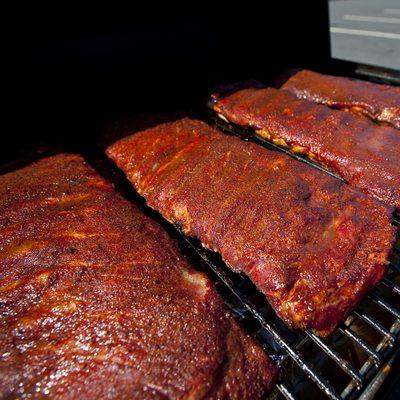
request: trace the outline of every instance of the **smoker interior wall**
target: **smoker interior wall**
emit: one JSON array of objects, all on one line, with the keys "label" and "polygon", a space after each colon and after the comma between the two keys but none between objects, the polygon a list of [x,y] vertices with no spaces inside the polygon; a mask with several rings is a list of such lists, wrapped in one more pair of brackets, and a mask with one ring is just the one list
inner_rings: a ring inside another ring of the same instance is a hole
[{"label": "smoker interior wall", "polygon": [[105,120],[119,116],[152,112],[182,110],[204,104],[206,96],[216,83],[252,78],[268,80],[286,68],[301,67],[318,67],[329,63],[329,41],[327,3],[321,0],[305,7],[303,2],[281,1],[273,4],[263,3],[263,8],[248,4],[231,5],[231,10],[216,10],[212,7],[206,11],[155,13],[156,3],[149,10],[71,9],[60,7],[53,9],[32,7],[17,9],[9,21],[6,56],[10,70],[6,78],[10,87],[6,93],[9,109],[5,118],[12,124],[3,135],[10,143],[8,155],[12,154],[12,149],[38,141],[49,143],[69,142],[92,143]]}]

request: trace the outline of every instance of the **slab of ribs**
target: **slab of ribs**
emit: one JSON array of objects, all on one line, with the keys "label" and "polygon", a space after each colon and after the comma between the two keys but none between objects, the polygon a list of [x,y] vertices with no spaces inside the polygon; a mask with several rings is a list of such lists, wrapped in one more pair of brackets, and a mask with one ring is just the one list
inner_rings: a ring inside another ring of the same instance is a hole
[{"label": "slab of ribs", "polygon": [[[148,205],[161,213],[166,219],[179,226],[189,235],[199,238],[205,247],[220,253],[225,263],[235,271],[246,273],[266,297],[278,315],[292,328],[311,329],[323,337],[332,332],[361,299],[384,275],[395,232],[390,220],[393,209],[353,189],[339,180],[288,156],[224,134],[200,121],[185,119],[176,122],[164,124],[132,135],[117,142],[107,149],[107,154],[121,168],[137,190],[146,200]],[[245,94],[250,99],[263,98],[262,92]],[[240,95],[237,101],[231,101],[232,106],[240,103]],[[244,107],[242,116],[247,115],[249,110]],[[273,106],[280,107],[277,100]]]},{"label": "slab of ribs", "polygon": [[224,97],[214,96],[213,108],[224,120],[255,130],[256,134],[281,146],[290,148],[293,152],[303,154],[316,161],[335,173],[351,185],[376,198],[400,209],[400,132],[395,128],[382,126],[372,123],[369,119],[355,115],[353,113],[337,110],[302,99],[286,90],[270,88],[248,88]]},{"label": "slab of ribs", "polygon": [[261,399],[277,379],[277,369],[269,360],[262,349],[236,323],[228,312],[210,280],[203,274],[193,269],[179,252],[175,243],[159,225],[147,217],[115,191],[113,187],[76,155],[57,155],[0,177],[0,398],[58,398],[100,399],[104,398],[171,399]]},{"label": "slab of ribs", "polygon": [[400,130],[400,87],[378,84],[347,78],[320,74],[309,70],[302,70],[291,77],[282,87],[282,88],[291,92],[301,98],[332,107],[364,115],[376,122],[393,126]]}]

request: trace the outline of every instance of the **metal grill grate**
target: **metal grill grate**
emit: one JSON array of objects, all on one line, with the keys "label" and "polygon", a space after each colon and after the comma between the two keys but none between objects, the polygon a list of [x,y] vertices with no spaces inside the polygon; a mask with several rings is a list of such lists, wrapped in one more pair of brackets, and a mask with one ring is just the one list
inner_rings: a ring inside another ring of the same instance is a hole
[{"label": "metal grill grate", "polygon": [[[321,339],[310,331],[303,333],[289,332],[277,318],[271,315],[271,311],[266,312],[268,305],[260,303],[260,296],[253,294],[257,291],[247,278],[232,272],[224,266],[222,261],[206,250],[194,239],[187,238],[181,233],[183,240],[194,250],[241,305],[239,313],[237,305],[231,307],[238,315],[239,319],[244,319],[247,313],[253,316],[260,326],[255,333],[270,355],[274,359],[281,365],[285,372],[278,388],[285,399],[314,398],[305,388],[311,380],[329,399],[371,399],[390,370],[390,365],[400,348],[400,310],[399,306],[400,284],[400,236],[394,248],[392,260],[387,275],[378,286],[331,336],[327,339]],[[311,166],[321,170],[344,182],[342,178],[303,156],[293,153],[289,150],[276,145],[254,135],[253,131],[223,121],[212,113],[211,119],[219,129],[229,134],[238,136],[243,139],[252,141],[271,150],[277,150]],[[308,360],[300,350],[312,344],[322,352]],[[338,379],[332,379],[333,370],[324,371],[326,365],[333,363],[345,374]],[[292,362],[305,373],[305,379],[299,383],[298,375],[291,366],[288,374],[285,364]],[[352,349],[363,362],[355,362],[353,357],[344,357],[343,348]],[[399,217],[392,222],[398,227]],[[339,379],[344,385],[334,385]],[[332,361],[327,363],[327,358]],[[329,339],[332,335],[335,339]]]},{"label": "metal grill grate", "polygon": [[[223,296],[238,319],[243,321],[247,327],[254,325],[255,320],[254,334],[263,345],[268,353],[284,370],[281,380],[277,387],[281,394],[287,399],[313,398],[313,395],[307,386],[312,382],[330,399],[340,399],[371,398],[377,389],[376,380],[387,374],[391,359],[399,349],[396,342],[400,336],[400,310],[394,305],[399,301],[390,296],[398,296],[400,286],[396,280],[400,280],[399,267],[400,250],[399,239],[387,277],[382,282],[347,319],[330,338],[321,339],[310,331],[304,333],[291,331],[275,316],[263,297],[245,276],[233,272],[226,267],[218,255],[203,248],[198,240],[187,237],[180,231],[181,238],[185,246],[202,260],[212,272],[218,284],[223,285],[226,292]],[[344,348],[352,348],[363,355],[361,364],[342,354]],[[331,365],[332,361],[343,372],[346,379],[341,377],[339,385]],[[309,361],[302,350],[311,344],[321,351],[319,355],[315,348]],[[374,315],[372,305],[376,306],[381,312],[385,313],[385,321],[378,321]],[[302,382],[299,382],[298,368],[305,374]],[[372,335],[377,338],[373,344],[367,338]],[[360,322],[365,325],[361,330],[359,326]],[[315,398],[321,398],[315,393]]]}]

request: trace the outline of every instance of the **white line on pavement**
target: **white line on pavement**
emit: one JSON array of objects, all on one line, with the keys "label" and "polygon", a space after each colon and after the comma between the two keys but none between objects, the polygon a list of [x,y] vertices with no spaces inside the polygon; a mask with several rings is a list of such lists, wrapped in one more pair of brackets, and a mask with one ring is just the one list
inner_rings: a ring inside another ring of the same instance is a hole
[{"label": "white line on pavement", "polygon": [[366,30],[351,29],[345,28],[335,27],[331,27],[330,30],[331,33],[339,33],[346,34],[363,36],[376,37],[400,40],[400,34],[391,33],[387,32],[372,31]]},{"label": "white line on pavement", "polygon": [[352,15],[346,14],[343,16],[343,20],[355,21],[374,22],[385,23],[400,24],[400,18],[377,17],[370,16],[366,16]]}]

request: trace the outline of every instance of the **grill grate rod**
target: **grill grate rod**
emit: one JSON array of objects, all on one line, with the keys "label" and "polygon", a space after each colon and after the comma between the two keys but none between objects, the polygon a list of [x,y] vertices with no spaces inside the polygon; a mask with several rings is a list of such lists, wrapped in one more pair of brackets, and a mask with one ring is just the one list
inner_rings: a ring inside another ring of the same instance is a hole
[{"label": "grill grate rod", "polygon": [[361,319],[366,322],[382,335],[388,338],[388,340],[392,343],[394,342],[396,338],[395,337],[392,333],[381,325],[381,324],[364,312],[356,310],[352,313]]},{"label": "grill grate rod", "polygon": [[392,289],[395,293],[400,294],[400,287],[387,278],[384,278],[382,281],[383,284]]},{"label": "grill grate rod", "polygon": [[283,383],[278,383],[277,386],[277,388],[287,400],[297,400],[296,398],[287,386]]},{"label": "grill grate rod", "polygon": [[368,297],[377,304],[391,314],[396,318],[400,320],[400,312],[389,304],[380,298],[380,297],[373,293],[370,293]]},{"label": "grill grate rod", "polygon": [[272,337],[277,344],[286,351],[286,352],[307,375],[331,400],[340,400],[341,398],[331,384],[320,376],[303,358],[279,333],[270,323],[268,323],[255,306],[246,299],[244,299],[238,291],[228,275],[214,264],[207,256],[204,252],[199,249],[193,243],[180,229],[179,231],[182,238],[202,259],[211,269],[230,291],[256,319],[261,325]]},{"label": "grill grate rod", "polygon": [[359,345],[374,361],[377,366],[381,363],[381,355],[368,344],[351,329],[350,328],[346,326],[341,326],[343,327],[339,327],[339,330]]},{"label": "grill grate rod", "polygon": [[306,334],[326,353],[339,365],[339,367],[355,380],[358,388],[360,388],[364,380],[363,376],[348,362],[341,357],[338,353],[312,332],[307,331]]}]

